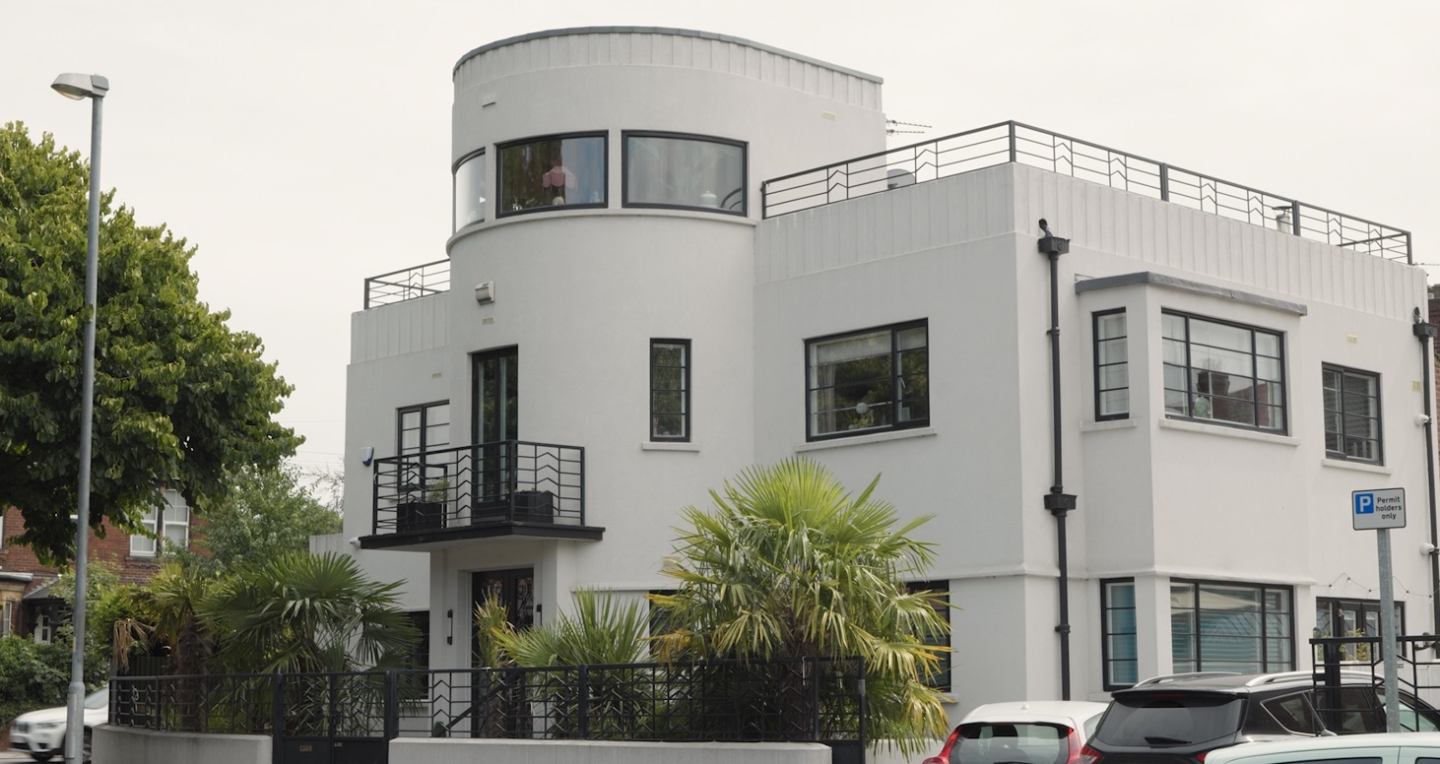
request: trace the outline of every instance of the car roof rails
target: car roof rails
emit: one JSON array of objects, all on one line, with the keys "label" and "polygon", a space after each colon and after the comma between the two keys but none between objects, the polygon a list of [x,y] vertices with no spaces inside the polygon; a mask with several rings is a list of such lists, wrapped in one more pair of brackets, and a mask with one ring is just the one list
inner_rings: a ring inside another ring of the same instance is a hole
[{"label": "car roof rails", "polygon": [[1237,672],[1211,671],[1181,673],[1152,677],[1137,683],[1133,687],[1138,687],[1159,684],[1166,684],[1177,681],[1184,681],[1203,678],[1230,676],[1238,676]]}]

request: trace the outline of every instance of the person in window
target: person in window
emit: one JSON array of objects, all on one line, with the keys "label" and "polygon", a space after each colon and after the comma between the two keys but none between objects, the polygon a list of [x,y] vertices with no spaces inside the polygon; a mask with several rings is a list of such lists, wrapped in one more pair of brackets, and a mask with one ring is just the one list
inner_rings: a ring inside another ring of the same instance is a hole
[{"label": "person in window", "polygon": [[561,158],[557,157],[551,160],[551,169],[545,173],[542,179],[542,188],[551,198],[551,203],[556,205],[565,204],[565,196],[567,192],[576,188],[578,182],[575,174],[563,165]]}]

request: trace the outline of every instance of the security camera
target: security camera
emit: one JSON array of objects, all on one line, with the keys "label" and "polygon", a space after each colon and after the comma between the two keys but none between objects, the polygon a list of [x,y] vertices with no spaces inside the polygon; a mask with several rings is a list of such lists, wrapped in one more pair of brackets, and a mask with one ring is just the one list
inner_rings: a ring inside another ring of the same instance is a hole
[{"label": "security camera", "polygon": [[1431,422],[1431,417],[1428,415],[1423,413],[1415,415],[1414,421],[1417,426],[1423,426]]}]

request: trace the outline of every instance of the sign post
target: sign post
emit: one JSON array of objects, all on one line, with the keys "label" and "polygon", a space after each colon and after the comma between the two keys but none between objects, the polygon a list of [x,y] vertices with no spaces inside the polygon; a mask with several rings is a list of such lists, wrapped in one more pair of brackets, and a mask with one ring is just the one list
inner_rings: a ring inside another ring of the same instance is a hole
[{"label": "sign post", "polygon": [[1356,530],[1376,530],[1381,598],[1381,628],[1387,732],[1400,732],[1398,685],[1398,664],[1393,585],[1393,575],[1389,529],[1406,527],[1404,488],[1391,488],[1356,491],[1352,491],[1352,527]]}]

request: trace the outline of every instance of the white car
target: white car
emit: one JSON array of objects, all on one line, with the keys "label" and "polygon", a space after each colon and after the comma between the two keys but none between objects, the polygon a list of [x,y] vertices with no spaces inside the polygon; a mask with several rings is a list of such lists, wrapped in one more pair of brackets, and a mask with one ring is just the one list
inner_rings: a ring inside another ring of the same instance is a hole
[{"label": "white car", "polygon": [[1022,701],[986,704],[974,709],[962,719],[937,755],[926,759],[923,764],[1063,764],[1078,761],[1080,752],[1108,707],[1106,703],[1079,701]]},{"label": "white car", "polygon": [[1440,758],[1440,732],[1399,732],[1299,738],[1287,740],[1244,743],[1211,751],[1205,756],[1205,764],[1320,764],[1324,762],[1363,762],[1367,764],[1425,764]]},{"label": "white car", "polygon": [[[23,751],[39,762],[45,762],[57,755],[63,755],[68,710],[65,706],[28,712],[17,717],[12,723],[10,733],[10,745],[13,750]],[[85,761],[89,760],[90,729],[108,722],[108,687],[103,687],[84,698],[85,750]]]}]

